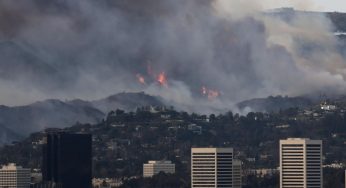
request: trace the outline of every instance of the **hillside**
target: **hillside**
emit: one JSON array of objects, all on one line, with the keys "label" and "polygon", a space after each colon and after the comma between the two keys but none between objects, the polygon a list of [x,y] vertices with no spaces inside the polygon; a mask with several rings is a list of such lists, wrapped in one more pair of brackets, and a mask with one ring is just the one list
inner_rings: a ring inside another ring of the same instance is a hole
[{"label": "hillside", "polygon": [[[104,178],[109,177],[123,179],[121,178],[140,176],[142,172],[142,165],[149,160],[172,160],[176,165],[177,174],[176,181],[183,187],[189,187],[190,147],[234,147],[235,158],[242,159],[244,171],[249,173],[251,169],[269,168],[276,169],[279,164],[279,140],[291,137],[305,137],[315,139],[322,139],[324,144],[323,148],[324,158],[323,164],[340,163],[346,164],[345,142],[346,128],[346,103],[334,101],[338,108],[333,111],[323,111],[318,106],[299,110],[295,108],[281,111],[277,113],[250,113],[245,116],[229,113],[209,116],[169,110],[163,110],[153,113],[145,109],[134,112],[126,112],[119,110],[109,113],[103,122],[95,124],[80,124],[63,129],[68,132],[89,133],[93,135],[93,176]],[[0,163],[15,162],[24,166],[34,168],[40,168],[42,140],[45,132],[37,132],[21,142],[0,148]],[[325,187],[338,187],[343,184],[342,179],[344,173],[338,174],[333,168],[329,175],[324,175]],[[270,181],[270,185],[260,184],[255,185],[250,183],[262,182],[250,175],[244,177],[244,187],[249,188],[278,187],[277,181]],[[335,183],[339,186],[331,186],[331,183]],[[275,179],[276,175],[272,177],[265,177]]]},{"label": "hillside", "polygon": [[111,111],[111,110],[115,110],[116,108],[128,111],[132,111],[137,110],[135,109],[139,107],[154,106],[165,106],[164,101],[161,97],[148,95],[143,92],[139,92],[141,93],[121,93],[110,96],[106,98],[94,101],[91,102],[93,106],[99,109],[105,113],[107,113]]},{"label": "hillside", "polygon": [[[164,73],[167,81],[178,94],[163,90],[174,101],[187,96],[199,96],[203,87],[207,87],[226,100],[233,102],[265,95],[280,93],[292,93],[291,88],[304,90],[296,93],[307,93],[310,87],[296,86],[297,81],[315,75],[305,75],[306,71],[300,70],[296,60],[303,58],[310,62],[313,70],[320,70],[329,76],[340,71],[332,69],[340,66],[325,66],[318,56],[327,57],[336,57],[334,53],[334,45],[321,49],[320,45],[329,43],[317,43],[294,36],[289,36],[299,52],[292,54],[288,45],[271,46],[272,40],[284,32],[279,29],[274,36],[268,36],[270,28],[263,20],[251,17],[232,21],[227,21],[216,15],[212,6],[206,5],[212,1],[173,1],[147,0],[139,2],[134,0],[102,0],[98,1],[88,0],[67,1],[55,0],[50,1],[38,0],[0,2],[0,83],[4,82],[1,89],[5,94],[0,95],[2,103],[9,105],[26,103],[49,98],[53,96],[87,98],[94,98],[103,93],[109,94],[125,91],[155,90],[149,93],[160,93],[156,87],[158,75]],[[345,30],[345,13],[327,13],[338,31]],[[311,79],[311,83],[306,84],[312,88],[334,91],[334,86],[329,89],[328,84]],[[329,21],[321,18],[321,13],[314,13],[311,19],[322,25]],[[328,27],[320,33],[326,34],[335,31]],[[141,75],[145,84],[139,82],[137,75]],[[273,88],[263,90],[262,85],[269,85]],[[300,28],[309,33],[311,28]],[[10,93],[15,93],[19,103],[14,98]],[[334,38],[330,37],[330,42],[335,43]],[[263,62],[263,66],[257,66],[258,62]],[[282,80],[281,72],[286,73]],[[59,37],[55,37],[54,33],[59,33]],[[297,54],[302,57],[294,59]],[[104,112],[111,109],[105,107]],[[89,13],[96,12],[97,16]],[[208,105],[211,109],[216,106]],[[190,102],[196,104],[198,100]],[[34,95],[35,99],[28,97]],[[195,31],[200,31],[198,36]],[[295,14],[293,9],[290,13]],[[27,90],[30,95],[26,95]]]},{"label": "hillside", "polygon": [[275,97],[271,96],[267,98],[259,98],[247,100],[239,103],[237,105],[242,111],[263,112],[277,112],[281,110],[286,110],[290,108],[305,108],[313,105],[318,104],[318,102],[311,99],[312,98],[304,97],[287,97],[277,96]]},{"label": "hillside", "polygon": [[306,15],[315,16],[318,20],[318,17],[322,16],[326,16],[330,20],[334,27],[334,31],[345,32],[346,30],[346,13],[336,12],[321,12],[301,11],[295,10],[292,8],[277,8],[279,9],[274,9],[266,13],[266,14],[280,17],[280,18],[288,21],[292,19],[295,15]]},{"label": "hillside", "polygon": [[335,30],[338,31],[345,32],[346,30],[346,13],[330,12],[331,13],[327,13],[327,15],[330,19],[334,25],[335,26]]},{"label": "hillside", "polygon": [[0,145],[6,143],[16,140],[21,137],[25,137],[34,132],[40,131],[46,128],[62,128],[71,126],[77,123],[90,123],[92,124],[100,122],[104,118],[105,114],[112,110],[121,109],[128,111],[134,111],[137,107],[148,106],[165,106],[157,97],[147,95],[144,93],[120,93],[103,99],[92,101],[74,100],[68,101],[52,100],[54,99],[37,102],[29,105],[12,107],[4,106],[0,106],[0,127],[3,131],[0,135]]},{"label": "hillside", "polygon": [[[38,102],[25,106],[10,107],[6,106],[0,106],[0,123],[8,134],[12,131],[13,132],[24,137],[28,135],[33,132],[39,131],[45,129],[43,128],[57,127],[61,128],[73,125],[77,122],[90,123],[97,123],[103,118],[104,114],[100,111],[92,107],[84,106],[73,105],[57,100],[45,100],[47,101]],[[12,137],[5,137],[2,135],[0,135],[1,144],[13,141]]]}]

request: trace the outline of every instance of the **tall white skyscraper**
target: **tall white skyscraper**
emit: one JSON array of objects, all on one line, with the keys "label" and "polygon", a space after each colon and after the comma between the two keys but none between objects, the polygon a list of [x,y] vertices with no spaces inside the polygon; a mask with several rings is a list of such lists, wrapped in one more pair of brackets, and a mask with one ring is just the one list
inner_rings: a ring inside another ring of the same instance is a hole
[{"label": "tall white skyscraper", "polygon": [[16,166],[16,165],[12,163],[8,164],[10,165],[4,166],[0,169],[0,188],[30,188],[31,174],[30,176],[31,171],[30,169],[26,169],[21,167],[22,166]]},{"label": "tall white skyscraper", "polygon": [[175,164],[171,164],[173,163],[170,161],[150,161],[146,164],[143,164],[143,177],[151,177],[161,172],[174,174],[175,172]]},{"label": "tall white skyscraper", "polygon": [[304,138],[289,138],[286,140],[280,140],[280,188],[322,188],[323,184],[322,169],[322,140],[312,140]]},{"label": "tall white skyscraper", "polygon": [[221,187],[226,188],[231,188],[238,187],[234,184],[241,184],[241,169],[239,161],[236,166],[233,166],[233,148],[192,148],[191,153],[191,188],[217,188]]}]

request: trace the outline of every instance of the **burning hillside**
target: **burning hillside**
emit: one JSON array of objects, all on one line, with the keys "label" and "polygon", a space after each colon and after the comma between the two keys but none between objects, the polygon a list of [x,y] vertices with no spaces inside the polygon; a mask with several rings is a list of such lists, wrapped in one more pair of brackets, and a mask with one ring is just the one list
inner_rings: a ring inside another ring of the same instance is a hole
[{"label": "burning hillside", "polygon": [[[146,0],[142,1],[130,0],[99,1],[87,0],[61,1],[5,0],[0,3],[0,72],[0,100],[1,104],[13,105],[27,103],[45,98],[74,98],[95,99],[105,95],[126,91],[144,91],[150,94],[162,96],[176,106],[184,110],[209,112],[229,110],[235,103],[247,99],[272,95],[286,95],[293,96],[320,92],[336,94],[346,92],[346,67],[344,53],[340,48],[336,37],[332,34],[333,28],[329,19],[323,14],[313,14],[293,11],[287,20],[273,14],[263,14],[261,1],[247,0],[243,1],[225,0],[202,1],[198,0]],[[10,41],[16,44],[16,50],[1,47],[6,43],[1,41]],[[44,68],[27,68],[31,66]],[[30,55],[19,55],[23,52]]]}]

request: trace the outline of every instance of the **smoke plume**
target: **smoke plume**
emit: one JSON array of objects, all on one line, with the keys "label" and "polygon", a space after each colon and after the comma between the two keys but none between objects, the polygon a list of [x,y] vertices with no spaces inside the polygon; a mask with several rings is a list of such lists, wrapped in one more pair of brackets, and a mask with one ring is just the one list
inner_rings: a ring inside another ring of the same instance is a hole
[{"label": "smoke plume", "polygon": [[11,105],[23,104],[47,98],[69,99],[74,98],[95,99],[123,91],[144,91],[150,94],[159,95],[169,101],[179,109],[199,112],[224,111],[234,108],[234,104],[240,101],[256,97],[265,97],[271,95],[285,95],[294,96],[315,93],[329,93],[338,94],[346,91],[346,71],[345,60],[338,48],[338,42],[332,33],[333,28],[329,20],[322,14],[293,12],[287,16],[279,16],[272,12],[264,13],[264,4],[254,0],[239,1],[233,0],[102,0],[98,1],[88,0],[55,0],[51,1],[41,0],[2,0],[0,4],[0,84],[0,103]]}]

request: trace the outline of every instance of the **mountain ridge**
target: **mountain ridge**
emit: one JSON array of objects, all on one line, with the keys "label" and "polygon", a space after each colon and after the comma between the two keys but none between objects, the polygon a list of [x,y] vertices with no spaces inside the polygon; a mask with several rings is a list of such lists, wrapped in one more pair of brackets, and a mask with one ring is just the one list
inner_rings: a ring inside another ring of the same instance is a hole
[{"label": "mountain ridge", "polygon": [[239,103],[237,103],[237,107],[241,110],[243,111],[264,112],[277,112],[281,110],[285,110],[291,108],[303,108],[314,105],[318,104],[318,100],[316,100],[311,97],[297,96],[299,97],[290,97],[284,96],[286,97],[278,96],[270,96],[266,98],[256,98],[248,100],[243,101]]},{"label": "mountain ridge", "polygon": [[0,129],[4,129],[0,135],[0,145],[6,143],[14,141],[18,139],[18,137],[24,137],[29,135],[30,133],[40,131],[47,128],[62,128],[71,126],[77,123],[97,123],[101,121],[108,112],[119,108],[128,111],[132,111],[136,109],[136,107],[147,106],[163,106],[164,104],[160,99],[146,94],[142,92],[138,93],[121,93],[110,96],[106,98],[93,101],[86,101],[79,99],[64,101],[56,99],[49,99],[42,101],[35,102],[31,104],[22,106],[15,106],[11,107],[3,105],[0,105]]}]

